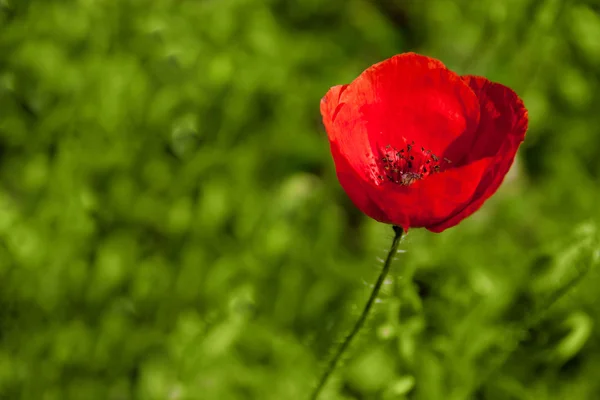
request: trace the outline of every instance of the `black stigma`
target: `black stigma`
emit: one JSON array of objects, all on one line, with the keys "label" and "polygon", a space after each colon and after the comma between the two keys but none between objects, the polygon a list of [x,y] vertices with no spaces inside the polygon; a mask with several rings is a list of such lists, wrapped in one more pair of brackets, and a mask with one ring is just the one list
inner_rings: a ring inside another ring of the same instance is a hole
[{"label": "black stigma", "polygon": [[415,165],[416,156],[411,155],[413,148],[418,149],[419,147],[415,147],[415,143],[413,140],[410,144],[406,144],[404,148],[399,149],[390,145],[386,145],[384,150],[380,153],[380,161],[379,168],[383,169],[382,174],[376,174],[377,179],[384,184],[386,180],[400,185],[407,186],[431,174],[441,172],[440,160],[450,163],[452,161],[444,157],[438,158],[431,150],[427,150],[424,146],[420,146],[422,156]]}]

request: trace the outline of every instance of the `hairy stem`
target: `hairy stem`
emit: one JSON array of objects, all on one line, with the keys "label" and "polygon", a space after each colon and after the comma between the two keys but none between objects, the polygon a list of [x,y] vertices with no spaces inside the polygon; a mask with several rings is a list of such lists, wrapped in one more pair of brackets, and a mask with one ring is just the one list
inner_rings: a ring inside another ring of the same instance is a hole
[{"label": "hairy stem", "polygon": [[352,330],[346,337],[334,356],[329,363],[313,393],[310,399],[317,400],[323,388],[336,367],[339,361],[347,349],[354,338],[363,326],[370,311],[379,293],[383,283],[388,273],[394,256],[397,252],[398,246],[403,233],[403,229],[397,226],[393,226],[395,234],[393,241],[380,274],[374,286],[370,296],[365,306],[361,315],[354,326]]}]

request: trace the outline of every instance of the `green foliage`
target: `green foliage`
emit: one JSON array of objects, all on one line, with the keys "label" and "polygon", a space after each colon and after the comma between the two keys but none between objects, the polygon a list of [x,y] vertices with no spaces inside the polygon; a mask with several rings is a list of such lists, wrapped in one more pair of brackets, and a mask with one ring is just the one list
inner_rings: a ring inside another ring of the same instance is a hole
[{"label": "green foliage", "polygon": [[321,399],[536,399],[595,399],[600,391],[600,319],[598,217],[600,94],[600,13],[592,3],[551,0],[460,1],[318,0],[184,0],[180,1],[0,0],[0,399],[252,399],[306,399],[327,361],[361,310],[379,267],[375,260],[384,255],[393,235],[390,228],[366,219],[353,207],[337,183],[318,109],[320,99],[330,86],[348,82],[370,64],[406,50],[438,57],[457,72],[480,74],[515,88],[530,110],[531,127],[518,159],[499,192],[476,215],[439,236],[422,230],[410,231],[373,315]]}]

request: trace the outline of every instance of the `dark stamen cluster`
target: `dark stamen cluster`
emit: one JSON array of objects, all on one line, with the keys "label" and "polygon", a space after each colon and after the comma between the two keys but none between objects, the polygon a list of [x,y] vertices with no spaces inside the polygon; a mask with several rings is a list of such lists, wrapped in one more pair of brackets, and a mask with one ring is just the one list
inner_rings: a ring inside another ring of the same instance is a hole
[{"label": "dark stamen cluster", "polygon": [[[439,158],[429,150],[426,150],[424,147],[416,148],[414,140],[403,148],[398,150],[390,145],[385,146],[378,161],[380,162],[378,179],[381,181],[387,181],[402,185],[407,186],[431,174],[439,172],[441,168]],[[449,164],[450,160],[443,159]]]}]

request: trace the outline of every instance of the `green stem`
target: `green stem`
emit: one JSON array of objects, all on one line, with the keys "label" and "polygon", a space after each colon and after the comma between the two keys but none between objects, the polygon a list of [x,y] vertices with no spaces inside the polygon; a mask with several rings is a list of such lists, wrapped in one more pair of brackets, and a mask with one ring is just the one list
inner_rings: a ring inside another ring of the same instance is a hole
[{"label": "green stem", "polygon": [[339,361],[351,342],[363,326],[375,300],[377,298],[383,283],[388,273],[394,256],[397,252],[398,246],[403,233],[403,229],[397,226],[393,226],[395,234],[392,244],[380,274],[374,286],[370,296],[361,315],[352,330],[345,339],[326,369],[321,378],[310,399],[317,400],[328,379],[335,369]]}]

